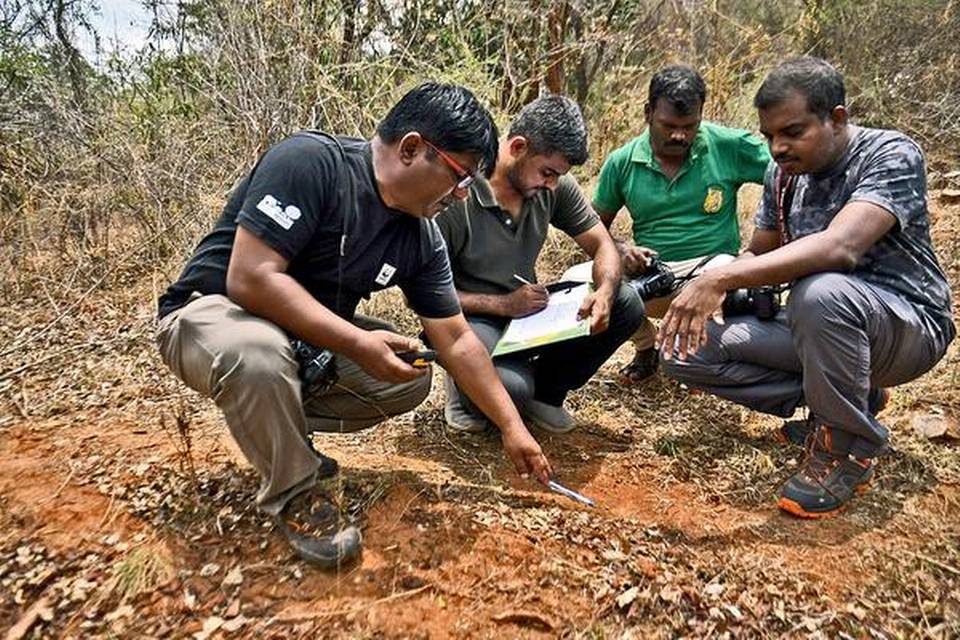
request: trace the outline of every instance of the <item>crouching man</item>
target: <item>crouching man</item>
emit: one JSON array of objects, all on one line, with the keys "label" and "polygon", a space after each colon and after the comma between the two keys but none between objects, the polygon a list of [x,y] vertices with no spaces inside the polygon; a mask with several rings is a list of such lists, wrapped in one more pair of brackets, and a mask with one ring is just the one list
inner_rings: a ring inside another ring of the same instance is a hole
[{"label": "crouching man", "polygon": [[[443,241],[432,217],[453,201],[464,198],[478,171],[490,174],[496,161],[497,130],[490,116],[471,93],[462,87],[429,83],[410,91],[390,111],[370,141],[308,132],[297,133],[269,149],[233,192],[213,231],[202,240],[177,282],[159,300],[158,344],[164,361],[187,385],[217,402],[242,453],[262,477],[257,498],[259,509],[272,516],[292,547],[304,560],[331,568],[360,554],[360,531],[344,522],[330,498],[316,488],[317,479],[337,474],[337,463],[314,450],[307,436],[310,431],[354,431],[413,409],[426,397],[430,386],[429,368],[413,367],[397,355],[417,348],[418,342],[397,334],[387,322],[354,315],[358,301],[374,292],[397,284],[419,317],[445,368],[501,430],[504,449],[518,471],[546,482],[551,469],[537,442],[531,437],[495,373],[487,352],[468,326],[460,310]],[[336,356],[326,383],[304,390],[291,337],[332,352]]]},{"label": "crouching man", "polygon": [[[595,288],[580,308],[581,317],[590,318],[591,335],[497,358],[496,369],[521,414],[538,427],[560,434],[576,427],[575,417],[563,407],[568,392],[583,386],[643,321],[643,303],[631,287],[621,284],[620,258],[610,235],[588,203],[569,170],[587,159],[587,131],[580,109],[571,99],[560,96],[543,96],[523,108],[500,143],[496,168],[489,180],[477,179],[463,202],[456,202],[436,219],[449,249],[455,285],[468,322],[489,351],[493,349],[512,318],[523,317],[546,307],[549,293],[536,280],[535,265],[551,225],[568,234],[592,259],[592,281]],[[445,415],[448,426],[461,431],[483,431],[492,417],[448,383]]]},{"label": "crouching man", "polygon": [[[768,171],[749,249],[733,263],[710,270],[692,281],[671,304],[658,335],[668,374],[689,385],[770,414],[789,417],[802,402],[810,409],[809,421],[785,424],[784,436],[808,449],[803,464],[780,488],[779,507],[795,516],[814,518],[835,514],[872,481],[878,457],[887,450],[889,431],[875,416],[885,401],[885,389],[917,378],[938,363],[955,335],[948,284],[931,245],[923,153],[915,142],[899,132],[864,128],[848,123],[843,78],[829,63],[815,58],[803,57],[784,62],[767,76],[754,100],[775,163]],[[730,290],[793,282],[785,310],[771,322],[747,316],[728,318],[723,324],[710,320]]]}]

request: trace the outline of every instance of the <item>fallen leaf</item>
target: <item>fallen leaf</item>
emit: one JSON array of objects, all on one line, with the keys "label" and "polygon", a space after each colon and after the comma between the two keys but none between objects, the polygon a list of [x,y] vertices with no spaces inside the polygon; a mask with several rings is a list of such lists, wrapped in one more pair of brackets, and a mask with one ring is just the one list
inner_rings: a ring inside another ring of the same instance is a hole
[{"label": "fallen leaf", "polygon": [[134,613],[133,607],[129,605],[121,605],[120,607],[106,614],[105,619],[108,623],[124,617],[128,617]]},{"label": "fallen leaf", "polygon": [[542,628],[548,631],[555,630],[556,624],[549,618],[536,612],[524,610],[515,610],[506,612],[492,616],[493,621],[499,623],[510,623],[517,624],[521,626],[529,626]]},{"label": "fallen leaf", "polygon": [[250,620],[242,615],[236,617],[223,623],[220,629],[228,633],[231,633],[236,631]]},{"label": "fallen leaf", "polygon": [[940,201],[949,204],[957,203],[960,202],[960,190],[956,189],[944,189],[940,194]]},{"label": "fallen leaf", "polygon": [[602,555],[603,559],[611,562],[622,561],[627,559],[626,555],[620,551],[615,549],[611,549],[603,552]]},{"label": "fallen leaf", "polygon": [[196,640],[206,640],[215,632],[223,626],[224,620],[216,616],[211,616],[204,621],[201,631],[194,633],[193,636]]},{"label": "fallen leaf", "polygon": [[622,609],[631,604],[637,597],[639,593],[639,588],[635,586],[628,589],[618,596],[616,600],[617,606]]},{"label": "fallen leaf", "polygon": [[950,417],[929,413],[915,416],[911,421],[911,425],[917,434],[928,439],[944,438],[949,439],[960,439],[960,427],[955,420]]},{"label": "fallen leaf", "polygon": [[671,585],[666,585],[659,591],[659,596],[663,601],[676,604],[679,603],[682,597],[682,591],[678,587]]},{"label": "fallen leaf", "polygon": [[243,583],[243,577],[239,564],[227,574],[222,582],[222,586],[237,586]]},{"label": "fallen leaf", "polygon": [[239,614],[240,610],[240,599],[234,599],[227,608],[224,614],[225,618],[234,618]]},{"label": "fallen leaf", "polygon": [[219,572],[221,568],[220,564],[214,563],[208,563],[203,566],[200,570],[199,574],[203,577],[209,577]]}]

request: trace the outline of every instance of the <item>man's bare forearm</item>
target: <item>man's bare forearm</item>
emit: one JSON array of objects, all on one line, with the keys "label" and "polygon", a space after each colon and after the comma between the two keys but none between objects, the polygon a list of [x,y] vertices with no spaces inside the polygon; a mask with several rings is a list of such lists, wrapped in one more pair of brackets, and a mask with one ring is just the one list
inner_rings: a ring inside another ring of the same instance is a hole
[{"label": "man's bare forearm", "polygon": [[703,275],[716,280],[723,289],[727,290],[785,283],[813,273],[828,271],[850,271],[856,263],[848,252],[824,232],[804,237],[771,251],[756,255],[748,251],[729,264],[706,271]]},{"label": "man's bare forearm", "polygon": [[593,257],[593,268],[592,273],[593,281],[598,291],[606,291],[613,297],[620,283],[622,275],[621,259],[616,247],[612,242],[604,242]]},{"label": "man's bare forearm", "polygon": [[459,387],[476,406],[504,433],[517,429],[526,429],[509,395],[501,383],[486,349],[472,331],[467,331],[458,337],[449,348],[444,350],[441,355],[443,367],[450,373]]},{"label": "man's bare forearm", "polygon": [[481,315],[486,315],[504,317],[509,317],[507,306],[506,295],[472,293],[459,290],[457,292],[463,312],[466,316]]},{"label": "man's bare forearm", "polygon": [[241,278],[228,279],[227,291],[229,297],[250,312],[268,320],[314,345],[349,355],[353,353],[364,331],[338,316],[316,300],[295,280],[286,272],[267,272],[246,275]]}]

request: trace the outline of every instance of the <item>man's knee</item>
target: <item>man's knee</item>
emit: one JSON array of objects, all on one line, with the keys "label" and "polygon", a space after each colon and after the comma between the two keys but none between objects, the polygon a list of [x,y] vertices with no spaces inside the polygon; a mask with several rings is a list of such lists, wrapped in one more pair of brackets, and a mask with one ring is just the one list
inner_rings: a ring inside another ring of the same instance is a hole
[{"label": "man's knee", "polygon": [[629,335],[634,333],[644,322],[646,318],[643,301],[633,287],[621,283],[613,302],[610,324],[611,328],[615,327]]},{"label": "man's knee", "polygon": [[217,394],[225,391],[263,389],[278,384],[287,384],[292,380],[298,380],[297,375],[298,366],[287,339],[279,328],[258,327],[252,330],[239,332],[228,341],[220,343],[220,348],[214,356],[211,371],[213,393]]},{"label": "man's knee", "polygon": [[850,276],[832,272],[812,275],[801,279],[795,283],[791,289],[787,304],[787,321],[792,331],[815,329],[834,325],[839,323],[861,325],[865,322],[864,309],[860,302],[862,297],[856,289]]},{"label": "man's knee", "polygon": [[389,388],[382,400],[388,416],[400,415],[416,408],[427,398],[431,389],[432,381],[432,374],[428,372],[411,381],[395,385]]},{"label": "man's knee", "polygon": [[534,386],[531,374],[522,371],[507,367],[497,367],[496,371],[504,387],[514,403],[518,405],[526,402],[533,398],[534,394]]},{"label": "man's knee", "polygon": [[[684,360],[680,360],[675,350],[672,358],[668,359],[661,358],[661,365],[665,374],[674,379],[684,383],[703,380],[705,376],[709,377],[714,370],[729,359],[723,345],[725,339],[729,340],[731,331],[735,334],[741,333],[736,325],[726,324],[722,325],[710,320],[707,324],[707,340],[696,353],[687,355]],[[741,339],[750,340],[749,334],[744,334]]]}]

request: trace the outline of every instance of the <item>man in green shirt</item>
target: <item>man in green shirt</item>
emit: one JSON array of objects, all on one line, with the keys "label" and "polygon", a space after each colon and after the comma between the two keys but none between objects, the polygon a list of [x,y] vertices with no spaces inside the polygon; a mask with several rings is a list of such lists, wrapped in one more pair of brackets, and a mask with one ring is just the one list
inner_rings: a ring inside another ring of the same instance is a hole
[{"label": "man in green shirt", "polygon": [[[551,224],[572,237],[593,260],[592,279],[594,290],[580,307],[580,316],[591,320],[591,335],[495,358],[494,363],[499,376],[521,414],[536,425],[553,432],[567,432],[575,426],[574,418],[562,407],[567,393],[585,384],[609,356],[636,331],[643,319],[643,304],[636,292],[621,281],[620,257],[611,238],[568,171],[587,159],[587,131],[581,112],[574,101],[560,96],[546,96],[527,105],[512,123],[508,135],[500,140],[497,162],[489,181],[477,176],[465,201],[457,201],[436,218],[447,245],[457,294],[469,324],[488,350],[493,349],[511,319],[540,311],[548,302],[548,291],[536,281],[535,264]],[[449,426],[460,431],[482,431],[490,424],[480,411],[452,385],[448,377],[445,417]]]},{"label": "man in green shirt", "polygon": [[[624,277],[640,276],[654,254],[679,277],[729,261],[739,252],[740,240],[737,213],[737,192],[742,183],[762,183],[771,156],[765,144],[746,130],[728,128],[700,120],[707,90],[701,76],[689,66],[673,65],[662,69],[651,78],[645,112],[647,131],[612,153],[604,162],[592,204],[608,228],[624,205],[632,217],[633,243],[616,241],[623,260]],[[634,337],[636,356],[623,372],[630,381],[637,382],[655,373],[658,361],[653,325],[647,320]],[[670,296],[645,301],[647,317],[662,317],[668,307]]]}]

